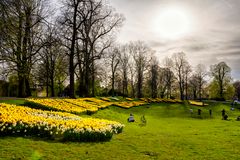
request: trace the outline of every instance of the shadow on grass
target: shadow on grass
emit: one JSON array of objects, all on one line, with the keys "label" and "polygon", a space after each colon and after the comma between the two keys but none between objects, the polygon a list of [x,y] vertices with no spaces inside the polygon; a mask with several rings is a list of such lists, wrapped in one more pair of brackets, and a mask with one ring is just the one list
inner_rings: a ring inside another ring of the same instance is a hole
[{"label": "shadow on grass", "polygon": [[64,144],[73,143],[92,144],[103,144],[111,141],[111,139],[103,141],[71,141],[55,138],[56,139],[52,138],[43,137],[31,136],[17,136],[11,135],[13,136],[0,136],[1,139],[11,139],[13,140],[18,139],[20,138],[29,140],[39,142],[45,142],[55,144],[60,143]]},{"label": "shadow on grass", "polygon": [[25,101],[26,100],[21,98],[17,99],[19,98],[13,99],[15,98],[9,99],[0,98],[0,103],[5,103],[9,104],[22,105],[20,106],[24,105]]}]

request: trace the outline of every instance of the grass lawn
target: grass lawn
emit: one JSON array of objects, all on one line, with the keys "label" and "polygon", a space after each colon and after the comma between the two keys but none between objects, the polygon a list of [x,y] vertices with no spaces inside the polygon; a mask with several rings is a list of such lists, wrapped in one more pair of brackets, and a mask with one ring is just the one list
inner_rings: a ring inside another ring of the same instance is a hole
[{"label": "grass lawn", "polygon": [[[197,159],[212,159],[221,160],[240,159],[239,149],[240,143],[240,121],[235,121],[236,117],[240,114],[239,110],[230,111],[230,106],[226,104],[221,104],[213,103],[206,107],[193,107],[194,114],[191,118],[189,111],[190,106],[179,104],[161,104],[137,107],[129,109],[124,109],[116,107],[110,107],[93,114],[92,117],[102,118],[111,120],[115,120],[126,125],[122,133],[113,136],[110,142],[91,143],[61,142],[34,138],[12,137],[0,137],[0,159],[47,159],[51,160],[60,159],[84,159],[110,160],[115,159],[126,160],[131,159],[135,160],[146,159]],[[221,120],[221,111],[224,107],[230,119],[227,121]],[[130,113],[133,113],[136,120],[134,123],[128,123],[127,119]],[[147,121],[146,126],[142,126],[140,118],[144,114]],[[202,115],[200,118],[197,114],[197,108],[202,108]],[[209,107],[213,112],[213,117],[209,117]],[[23,102],[17,101],[9,102],[20,104]]]},{"label": "grass lawn", "polygon": [[0,97],[0,103],[14,104],[17,105],[23,105],[25,101],[24,99],[9,99],[5,98],[7,99],[3,98],[1,99]]}]

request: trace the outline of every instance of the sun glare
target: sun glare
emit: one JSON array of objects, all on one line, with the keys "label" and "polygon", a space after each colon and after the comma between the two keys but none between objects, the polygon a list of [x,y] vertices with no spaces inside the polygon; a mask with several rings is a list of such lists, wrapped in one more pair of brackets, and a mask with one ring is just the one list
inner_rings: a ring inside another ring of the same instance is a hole
[{"label": "sun glare", "polygon": [[168,8],[159,13],[158,17],[154,20],[155,25],[154,26],[157,33],[161,35],[158,35],[163,38],[170,39],[177,39],[182,37],[190,33],[191,29],[191,20],[188,14],[183,10],[176,8]]}]

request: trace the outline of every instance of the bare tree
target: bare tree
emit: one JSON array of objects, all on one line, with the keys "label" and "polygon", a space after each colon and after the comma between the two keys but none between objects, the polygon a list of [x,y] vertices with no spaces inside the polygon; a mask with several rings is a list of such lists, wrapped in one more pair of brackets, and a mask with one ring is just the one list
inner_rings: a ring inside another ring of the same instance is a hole
[{"label": "bare tree", "polygon": [[132,56],[130,56],[129,61],[129,66],[128,64],[129,68],[129,72],[130,80],[129,78],[130,82],[131,90],[131,94],[130,94],[132,98],[133,96],[133,99],[136,95],[136,89],[135,85],[136,81],[136,73],[135,64],[134,60]]},{"label": "bare tree", "polygon": [[[56,84],[54,83],[58,83],[58,85],[62,84],[63,82],[66,78],[63,78],[66,73],[66,69],[64,69],[68,66],[66,63],[66,58],[65,51],[62,45],[61,40],[59,36],[57,26],[50,24],[48,24],[48,26],[45,32],[44,39],[45,46],[42,50],[42,54],[40,54],[40,59],[38,63],[39,63],[37,67],[43,69],[40,69],[38,73],[40,80],[42,77],[42,81],[47,84],[46,85],[46,90],[47,96],[48,98],[49,86],[51,91],[51,95],[53,98],[56,94],[55,93]],[[62,65],[63,66],[65,67],[63,69]]]},{"label": "bare tree", "polygon": [[137,78],[136,77],[137,83],[137,97],[140,98],[143,96],[142,90],[143,86],[144,76],[144,71],[146,71],[148,64],[148,63],[150,60],[150,56],[152,52],[148,46],[143,42],[141,41],[136,41],[138,42],[134,42],[130,43],[131,54],[133,54],[133,58],[135,62],[135,66],[136,70]]},{"label": "bare tree", "polygon": [[152,57],[151,63],[150,66],[150,80],[151,92],[151,96],[152,98],[156,98],[158,94],[157,95],[158,91],[158,86],[159,70],[159,65],[157,60],[156,57]]},{"label": "bare tree", "polygon": [[44,19],[43,12],[44,14],[44,9],[43,4],[46,3],[42,0],[5,0],[0,2],[2,10],[1,18],[3,23],[1,24],[4,29],[1,30],[1,43],[2,41],[0,60],[5,63],[7,63],[8,68],[10,72],[17,72],[18,78],[18,97],[26,97],[31,95],[30,84],[30,74],[33,66],[36,60],[37,55],[43,46],[41,41],[42,29],[42,23]]},{"label": "bare tree", "polygon": [[174,75],[172,71],[168,68],[159,68],[159,76],[158,81],[159,85],[158,88],[160,95],[161,98],[164,98],[166,94],[167,98],[170,98],[171,96],[172,83],[174,82]]},{"label": "bare tree", "polygon": [[95,75],[95,61],[101,58],[104,53],[106,49],[110,47],[112,43],[112,38],[111,38],[113,31],[121,25],[122,21],[122,16],[114,12],[112,8],[106,6],[103,0],[89,0],[84,2],[83,7],[86,9],[80,11],[82,17],[81,18],[85,20],[83,24],[79,29],[79,37],[78,37],[81,41],[83,47],[82,50],[83,55],[84,63],[83,67],[85,92],[84,95],[89,97],[90,93],[90,85],[89,83],[91,78],[92,87],[92,91],[91,95],[93,96],[95,95],[94,91]]},{"label": "bare tree", "polygon": [[111,86],[112,96],[115,96],[115,78],[117,70],[119,66],[120,61],[119,57],[120,51],[118,47],[111,47],[108,49],[108,53],[109,52],[107,56],[108,62],[110,64],[111,72]]},{"label": "bare tree", "polygon": [[75,67],[74,59],[76,52],[76,45],[78,30],[81,26],[85,20],[81,18],[81,13],[80,15],[79,11],[84,9],[83,6],[84,0],[67,0],[64,2],[64,6],[65,8],[63,14],[59,21],[62,26],[62,35],[66,42],[65,46],[69,51],[67,54],[69,58],[69,70],[70,82],[69,95],[71,98],[75,98],[75,91],[74,84],[75,80],[74,76],[76,65]]},{"label": "bare tree", "polygon": [[[74,76],[75,68],[79,65],[79,86],[80,96],[86,96],[95,95],[95,91],[94,89],[96,68],[95,67],[95,61],[101,59],[103,54],[105,53],[106,49],[110,47],[113,40],[114,30],[121,26],[123,20],[122,16],[114,12],[115,11],[102,0],[72,0],[70,1],[66,1],[66,8],[65,12],[64,17],[61,21],[66,27],[64,35],[66,40],[67,39],[70,43],[72,47],[68,47],[69,43],[66,44],[66,47],[69,48],[69,54],[70,66],[69,70],[70,74],[70,87],[71,97],[73,97],[74,91]],[[77,58],[74,64],[74,58],[75,54]]]},{"label": "bare tree", "polygon": [[196,80],[198,84],[198,97],[201,101],[202,97],[203,87],[204,83],[206,83],[205,78],[207,76],[207,72],[205,66],[202,64],[198,64],[196,67],[195,74]]},{"label": "bare tree", "polygon": [[196,74],[193,74],[190,78],[189,83],[189,87],[191,91],[192,94],[191,99],[197,99],[198,85],[198,78]]},{"label": "bare tree", "polygon": [[129,46],[125,45],[121,47],[120,55],[119,60],[120,58],[120,64],[122,76],[122,92],[123,96],[129,95],[128,94],[128,75],[129,67],[128,69],[129,63],[129,59],[130,57],[128,47]]},{"label": "bare tree", "polygon": [[220,98],[224,98],[223,92],[224,94],[224,88],[227,83],[231,80],[231,74],[230,76],[231,70],[231,68],[224,62],[220,62],[220,63],[213,65],[210,67],[211,73],[214,79],[215,81],[216,79],[219,88],[219,92]]},{"label": "bare tree", "polygon": [[187,62],[185,53],[181,52],[177,53],[175,53],[172,58],[173,58],[174,65],[173,69],[174,68],[177,78],[179,86],[180,97],[182,101],[183,99],[184,101],[185,82],[186,77],[185,73],[186,75],[186,68],[188,64],[188,62]]},{"label": "bare tree", "polygon": [[166,83],[166,94],[167,98],[170,98],[171,97],[172,87],[173,82],[174,84],[175,78],[174,74],[172,70],[173,66],[173,62],[171,58],[166,57],[163,61],[164,72],[162,72],[164,79],[163,78],[165,85]]},{"label": "bare tree", "polygon": [[185,83],[184,82],[185,86],[185,98],[187,101],[188,97],[188,82],[189,84],[188,80],[189,82],[189,77],[192,71],[190,64],[186,61],[184,69],[184,73],[185,81],[184,79]]}]

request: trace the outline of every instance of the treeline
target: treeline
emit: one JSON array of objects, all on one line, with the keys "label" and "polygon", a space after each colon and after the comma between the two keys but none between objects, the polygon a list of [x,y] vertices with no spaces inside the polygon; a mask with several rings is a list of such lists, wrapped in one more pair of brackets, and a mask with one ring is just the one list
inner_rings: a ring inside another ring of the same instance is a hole
[{"label": "treeline", "polygon": [[191,99],[213,98],[222,99],[227,99],[231,98],[235,95],[239,97],[240,93],[240,82],[233,83],[231,77],[231,68],[224,62],[212,65],[209,71],[201,64],[191,67],[184,52],[178,52],[160,62],[159,62],[153,50],[142,41],[131,42],[124,44],[116,44],[116,37],[124,21],[123,15],[119,14],[107,3],[103,0],[64,0],[61,4],[61,8],[56,16],[51,9],[50,0],[0,0],[0,38],[1,86],[1,96],[13,96],[24,97],[35,96],[39,93],[44,91],[46,96],[68,96],[72,98],[78,96],[82,97],[116,95],[120,96],[139,97],[153,97]]},{"label": "treeline", "polygon": [[113,96],[118,95],[141,98],[141,97],[179,98],[183,100],[188,99],[211,99],[222,100],[235,98],[239,97],[240,82],[236,81],[234,84],[231,75],[231,69],[224,61],[210,66],[209,71],[202,63],[195,66],[191,66],[188,61],[185,52],[174,53],[171,57],[165,57],[163,61],[159,62],[153,51],[143,42],[137,41],[139,42],[131,42],[127,44],[109,49],[109,53],[105,57],[105,75],[109,75],[106,73],[110,73],[110,80],[106,85],[109,89],[111,83],[111,88],[109,93]]}]

